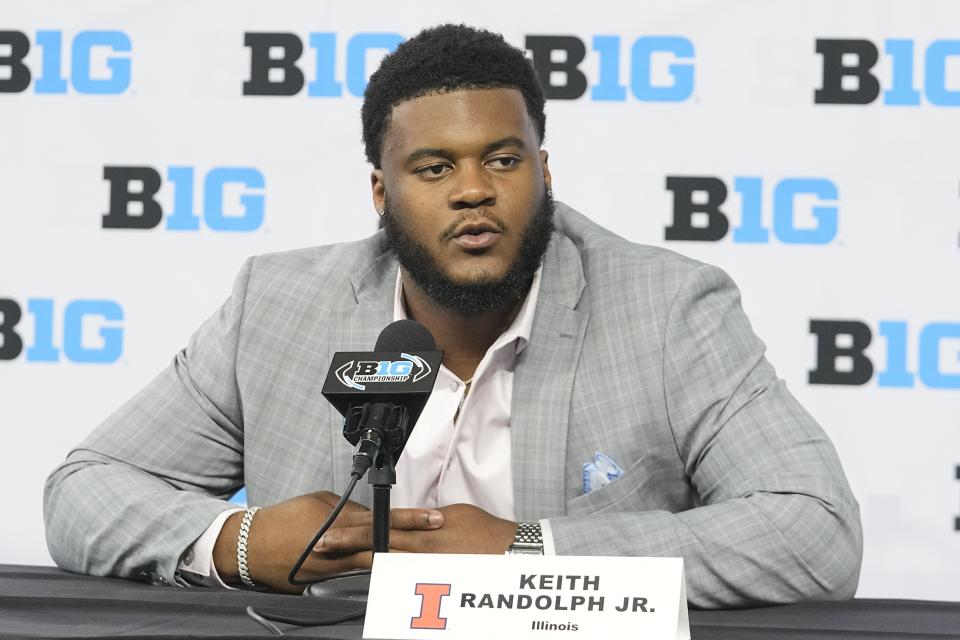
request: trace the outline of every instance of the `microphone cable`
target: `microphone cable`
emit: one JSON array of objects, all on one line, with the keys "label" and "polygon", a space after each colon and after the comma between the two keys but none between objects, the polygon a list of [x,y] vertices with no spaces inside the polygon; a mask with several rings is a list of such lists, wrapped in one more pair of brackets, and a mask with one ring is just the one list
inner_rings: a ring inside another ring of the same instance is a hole
[{"label": "microphone cable", "polygon": [[[327,575],[318,578],[298,579],[297,575],[318,541],[332,525],[346,504],[357,484],[373,464],[379,445],[379,436],[374,443],[365,438],[358,445],[354,455],[350,481],[343,495],[330,513],[313,538],[306,546],[288,574],[288,583],[295,585],[306,585],[338,579],[369,574],[369,570],[363,569],[346,571]],[[276,635],[284,634],[273,622],[281,622],[303,627],[310,626],[329,626],[365,616],[366,605],[360,610],[326,618],[303,618],[272,612],[259,612],[251,606],[246,607],[246,612],[249,617],[269,630]],[[370,448],[369,444],[375,444],[375,450]]]}]

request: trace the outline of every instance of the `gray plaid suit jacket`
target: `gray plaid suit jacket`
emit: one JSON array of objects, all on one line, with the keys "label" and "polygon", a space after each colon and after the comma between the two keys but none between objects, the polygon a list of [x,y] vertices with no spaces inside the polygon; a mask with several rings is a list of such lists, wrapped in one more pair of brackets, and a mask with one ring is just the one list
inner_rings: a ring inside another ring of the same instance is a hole
[{"label": "gray plaid suit jacket", "polygon": [[[531,339],[516,365],[511,422],[515,509],[519,520],[549,518],[558,554],[685,557],[689,601],[696,606],[712,607],[852,596],[857,585],[862,545],[858,508],[829,439],[778,379],[740,306],[738,289],[722,271],[664,250],[629,243],[561,204],[556,215],[557,229],[547,253]],[[229,300],[203,325],[165,371],[88,436],[49,477],[43,497],[48,545],[55,562],[71,571],[173,582],[179,557],[228,504],[225,500],[244,483],[250,505],[267,505],[314,490],[343,491],[349,476],[351,448],[341,436],[341,418],[319,393],[334,351],[369,349],[391,318],[397,263],[379,234],[362,241],[251,258],[245,263]],[[584,495],[581,471],[599,450],[618,462],[626,473],[607,486]],[[369,486],[361,482],[354,499],[370,504]]]}]

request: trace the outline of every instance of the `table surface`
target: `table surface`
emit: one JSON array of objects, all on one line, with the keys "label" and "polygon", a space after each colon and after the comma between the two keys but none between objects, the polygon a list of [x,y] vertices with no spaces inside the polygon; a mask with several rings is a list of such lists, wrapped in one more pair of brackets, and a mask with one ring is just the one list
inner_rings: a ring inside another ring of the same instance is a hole
[{"label": "table surface", "polygon": [[[254,638],[277,637],[245,615],[246,606],[298,616],[329,617],[356,610],[358,603],[345,599],[320,599],[216,589],[161,587],[124,580],[75,575],[50,567],[0,565],[0,638],[89,638],[93,637],[152,638]],[[851,601],[810,603],[742,610],[689,612],[693,640],[818,639],[859,640],[960,638],[960,603],[895,600],[856,599]],[[361,638],[362,619],[331,626],[302,628],[278,623],[286,636],[298,638]]]}]

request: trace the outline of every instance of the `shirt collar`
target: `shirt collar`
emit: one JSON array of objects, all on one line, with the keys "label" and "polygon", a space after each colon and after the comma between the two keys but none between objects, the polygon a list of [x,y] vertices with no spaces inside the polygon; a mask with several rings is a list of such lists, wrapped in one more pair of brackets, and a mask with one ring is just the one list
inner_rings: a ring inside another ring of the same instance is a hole
[{"label": "shirt collar", "polygon": [[[535,273],[528,293],[518,313],[509,327],[498,338],[489,349],[495,351],[507,345],[515,343],[516,349],[515,353],[519,353],[528,343],[532,329],[535,311],[540,289],[542,265]],[[394,321],[408,318],[403,300],[403,292],[401,272],[398,267],[396,279],[394,301],[394,310],[393,317]]]}]

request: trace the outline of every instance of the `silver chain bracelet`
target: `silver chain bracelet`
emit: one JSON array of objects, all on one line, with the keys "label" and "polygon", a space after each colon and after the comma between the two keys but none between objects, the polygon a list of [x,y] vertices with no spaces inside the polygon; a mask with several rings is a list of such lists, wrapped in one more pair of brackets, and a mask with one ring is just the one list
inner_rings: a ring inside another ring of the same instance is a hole
[{"label": "silver chain bracelet", "polygon": [[254,516],[261,507],[252,507],[246,509],[241,523],[237,543],[237,560],[240,579],[245,586],[251,589],[258,589],[257,585],[252,580],[249,571],[247,553],[248,538],[252,521]]}]

